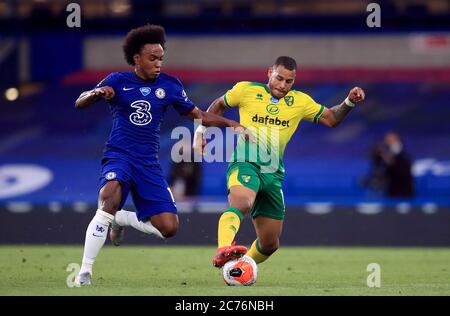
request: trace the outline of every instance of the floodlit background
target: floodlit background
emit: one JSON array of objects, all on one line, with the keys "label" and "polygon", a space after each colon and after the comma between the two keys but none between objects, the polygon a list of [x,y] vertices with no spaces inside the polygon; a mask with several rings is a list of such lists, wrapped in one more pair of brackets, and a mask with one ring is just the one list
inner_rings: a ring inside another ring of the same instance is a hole
[{"label": "floodlit background", "polygon": [[[107,103],[101,102],[83,111],[75,110],[74,103],[80,92],[91,89],[111,71],[128,71],[121,48],[123,38],[130,29],[147,23],[162,24],[167,30],[167,46],[164,71],[179,78],[185,86],[188,95],[199,108],[206,109],[212,101],[232,87],[235,82],[244,80],[266,82],[266,70],[280,54],[294,57],[299,65],[295,89],[308,93],[318,102],[329,107],[341,102],[354,85],[362,86],[368,99],[357,106],[342,125],[333,130],[303,121],[289,144],[285,154],[286,176],[283,187],[287,208],[287,216],[281,244],[300,245],[370,245],[449,246],[450,242],[450,103],[450,0],[415,1],[399,0],[381,1],[381,27],[367,27],[369,1],[348,0],[340,1],[236,0],[170,1],[97,0],[76,2],[81,6],[81,27],[68,28],[66,7],[69,1],[44,0],[36,1],[0,1],[0,243],[83,244],[86,226],[95,212],[102,150],[111,128],[111,119]],[[170,136],[172,129],[182,124],[193,130],[193,124],[170,109],[162,126],[160,161],[177,197],[181,225],[179,234],[168,243],[216,245],[216,221],[227,205],[225,175],[227,163],[202,163],[193,179],[176,179],[184,170],[172,164],[169,153],[175,141]],[[391,198],[383,192],[383,171],[371,179],[373,154],[377,148],[385,149],[384,136],[389,130],[401,134],[404,148],[410,158],[415,196]],[[130,232],[127,243],[158,243],[153,239]],[[254,236],[248,220],[240,233],[241,240],[248,243]],[[237,119],[237,111],[229,111],[228,116]],[[134,209],[130,200],[126,209]]]}]

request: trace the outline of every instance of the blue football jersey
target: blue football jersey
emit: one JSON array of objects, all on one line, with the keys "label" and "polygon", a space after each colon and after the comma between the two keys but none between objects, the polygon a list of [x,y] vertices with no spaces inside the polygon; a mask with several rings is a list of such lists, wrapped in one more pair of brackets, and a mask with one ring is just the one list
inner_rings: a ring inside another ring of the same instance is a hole
[{"label": "blue football jersey", "polygon": [[177,78],[161,73],[155,81],[148,82],[138,77],[134,72],[114,72],[101,81],[96,87],[111,86],[115,92],[114,98],[108,101],[113,118],[112,129],[104,151],[104,158],[120,158],[147,165],[158,163],[158,154],[160,143],[160,126],[168,106],[172,105],[179,114],[183,115],[189,113],[194,107],[193,103],[188,98],[181,83]]}]

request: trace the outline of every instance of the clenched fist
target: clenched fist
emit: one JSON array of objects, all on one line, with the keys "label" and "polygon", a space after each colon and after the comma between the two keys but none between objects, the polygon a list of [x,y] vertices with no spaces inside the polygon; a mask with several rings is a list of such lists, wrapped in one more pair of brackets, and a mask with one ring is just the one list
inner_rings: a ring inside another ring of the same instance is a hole
[{"label": "clenched fist", "polygon": [[111,100],[115,95],[115,93],[112,87],[108,86],[104,86],[104,87],[94,89],[92,93],[96,96],[98,96],[106,100]]},{"label": "clenched fist", "polygon": [[364,100],[365,99],[365,95],[364,90],[359,87],[355,87],[351,89],[348,95],[348,99],[353,103],[357,103]]}]

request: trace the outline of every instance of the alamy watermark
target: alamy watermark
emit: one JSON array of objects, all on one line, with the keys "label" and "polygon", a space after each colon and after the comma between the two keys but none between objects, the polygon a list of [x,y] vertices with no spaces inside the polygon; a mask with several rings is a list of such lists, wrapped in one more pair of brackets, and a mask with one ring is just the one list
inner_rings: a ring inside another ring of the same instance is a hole
[{"label": "alamy watermark", "polygon": [[[261,173],[272,173],[277,171],[280,166],[280,132],[278,128],[260,127],[256,128],[251,126],[245,130],[238,132],[233,128],[228,127],[223,130],[216,127],[208,127],[205,132],[204,136],[206,143],[202,154],[200,148],[193,150],[194,137],[198,137],[198,135],[193,135],[190,129],[184,126],[178,126],[171,131],[171,139],[178,140],[172,147],[171,152],[171,158],[174,163],[185,162],[244,162],[244,161],[257,163],[261,168]],[[201,124],[200,120],[194,120],[194,130]],[[267,119],[274,120],[267,115]],[[267,120],[263,116],[262,120]]]},{"label": "alamy watermark", "polygon": [[66,271],[71,273],[66,277],[66,285],[70,288],[76,287],[80,287],[80,284],[75,281],[76,277],[78,274],[80,270],[80,265],[76,263],[71,263],[67,266]]},{"label": "alamy watermark", "polygon": [[66,8],[66,12],[70,12],[67,17],[66,20],[66,25],[70,28],[72,28],[77,27],[77,28],[81,27],[81,8],[79,4],[77,3],[69,3]]},{"label": "alamy watermark", "polygon": [[369,288],[380,288],[381,286],[381,268],[379,264],[377,263],[369,263],[366,268],[367,272],[371,272],[370,273],[367,277],[366,283]]},{"label": "alamy watermark", "polygon": [[366,23],[369,28],[372,28],[377,27],[377,28],[381,27],[381,8],[379,4],[374,2],[375,3],[369,3],[367,6],[366,11],[368,12],[372,12],[367,16],[366,20]]}]

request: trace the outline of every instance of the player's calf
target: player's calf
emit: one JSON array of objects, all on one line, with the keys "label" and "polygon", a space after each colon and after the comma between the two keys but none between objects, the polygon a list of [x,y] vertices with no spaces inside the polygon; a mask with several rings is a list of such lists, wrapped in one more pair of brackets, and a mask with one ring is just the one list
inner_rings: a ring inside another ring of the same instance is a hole
[{"label": "player's calf", "polygon": [[279,246],[279,240],[269,241],[268,242],[266,241],[259,240],[259,248],[260,252],[267,256],[269,256],[271,255],[278,250]]},{"label": "player's calf", "polygon": [[270,242],[265,241],[265,243],[260,243],[260,239],[256,239],[252,244],[248,252],[247,251],[247,256],[251,257],[257,264],[259,264],[265,261],[278,249],[279,245],[279,241],[278,240],[268,241]]}]

